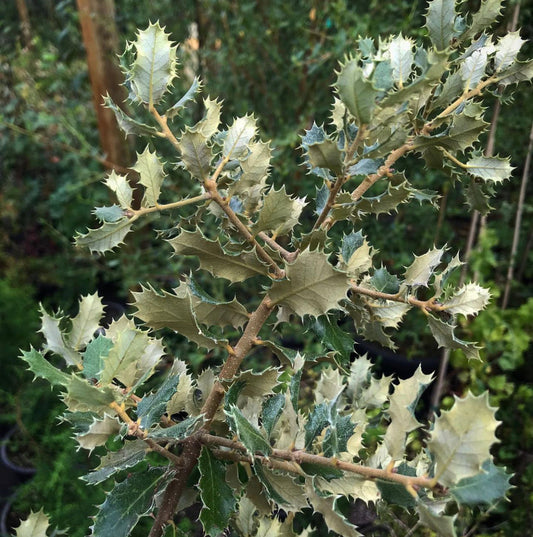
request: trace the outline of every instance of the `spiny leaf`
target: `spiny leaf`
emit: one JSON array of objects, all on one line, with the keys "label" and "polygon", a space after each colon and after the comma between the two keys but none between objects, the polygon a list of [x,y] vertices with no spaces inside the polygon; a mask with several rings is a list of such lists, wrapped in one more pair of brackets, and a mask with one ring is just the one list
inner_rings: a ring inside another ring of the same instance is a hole
[{"label": "spiny leaf", "polygon": [[99,380],[104,364],[104,360],[108,355],[110,350],[113,346],[113,341],[101,335],[100,335],[88,344],[83,356],[83,370],[82,372],[85,378]]},{"label": "spiny leaf", "polygon": [[203,181],[207,179],[210,175],[212,154],[211,149],[207,143],[207,137],[200,132],[195,132],[187,126],[179,141],[180,148],[182,155],[182,159],[187,169],[193,177]]},{"label": "spiny leaf", "polygon": [[504,468],[495,466],[491,459],[487,459],[482,466],[482,472],[472,477],[465,478],[461,480],[454,486],[450,488],[451,495],[456,499],[458,503],[466,505],[477,505],[481,504],[492,505],[497,501],[506,496],[506,494],[511,487],[509,481],[512,476],[506,472]]},{"label": "spiny leaf", "polygon": [[489,195],[484,192],[482,185],[476,182],[472,181],[465,189],[465,195],[466,201],[469,207],[473,210],[477,210],[483,215],[487,214],[494,208],[489,205]]},{"label": "spiny leaf", "polygon": [[261,453],[267,456],[271,453],[272,449],[270,445],[262,433],[258,430],[247,420],[239,409],[235,406],[231,406],[229,410],[226,410],[226,414],[231,418],[237,435],[248,451],[253,455],[257,452]]},{"label": "spiny leaf", "polygon": [[495,408],[489,406],[488,393],[486,392],[478,396],[474,396],[470,393],[464,398],[460,399],[456,397],[455,403],[451,410],[442,412],[435,420],[428,444],[428,448],[435,460],[435,477],[438,482],[448,487],[459,483],[462,479],[477,475],[482,471],[482,466],[486,460],[491,458],[490,449],[496,440],[495,431],[499,424],[495,417]]},{"label": "spiny leaf", "polygon": [[350,112],[356,119],[360,125],[370,123],[375,105],[375,99],[377,95],[377,91],[373,88],[372,83],[365,78],[362,70],[359,66],[357,60],[353,59],[343,64],[337,78],[336,87],[340,98]]},{"label": "spiny leaf", "polygon": [[200,267],[210,272],[213,276],[225,278],[234,283],[239,282],[256,275],[266,275],[268,272],[268,267],[260,262],[253,252],[246,252],[239,254],[233,255],[225,251],[218,241],[207,239],[199,229],[193,232],[183,231],[176,237],[168,241],[172,246],[177,255],[194,255],[198,257],[200,262]]},{"label": "spiny leaf", "polygon": [[448,313],[455,314],[461,314],[465,316],[471,315],[475,315],[481,310],[485,308],[490,299],[490,293],[488,289],[482,287],[475,283],[468,283],[460,288],[451,298],[442,304]]},{"label": "spiny leaf", "polygon": [[72,323],[71,329],[67,337],[69,345],[74,349],[79,350],[85,346],[93,338],[94,334],[98,328],[99,324],[104,312],[104,307],[100,298],[96,292],[92,295],[82,296],[79,302],[79,310],[77,315],[71,319]]},{"label": "spiny leaf", "polygon": [[135,218],[124,218],[116,222],[111,223],[105,222],[100,228],[92,229],[88,229],[88,233],[84,234],[78,233],[75,238],[75,244],[79,247],[86,247],[92,252],[103,253],[112,250],[121,244],[127,234],[131,231],[131,227]]},{"label": "spiny leaf", "polygon": [[100,415],[111,412],[109,406],[115,399],[116,392],[111,386],[101,387],[97,387],[92,385],[87,381],[76,375],[71,375],[70,380],[67,386],[67,391],[64,397],[64,402],[71,412],[93,412]]},{"label": "spiny leaf", "polygon": [[319,338],[319,340],[329,348],[337,353],[341,359],[343,364],[350,362],[350,358],[353,351],[354,343],[353,336],[338,326],[335,319],[331,319],[326,316],[320,316],[311,325],[313,330]]},{"label": "spiny leaf", "polygon": [[475,51],[467,58],[462,62],[459,71],[461,77],[464,83],[464,92],[476,87],[483,77],[485,73],[485,69],[487,64],[487,51],[483,48]]},{"label": "spiny leaf", "polygon": [[270,147],[270,143],[260,141],[249,143],[248,148],[250,152],[246,159],[241,162],[242,174],[235,183],[231,186],[230,191],[231,195],[238,195],[246,198],[250,196],[249,190],[259,187],[262,189],[269,170],[272,151]]},{"label": "spiny leaf", "polygon": [[131,208],[133,196],[133,190],[125,176],[119,175],[113,170],[110,173],[104,182],[106,186],[116,194],[119,205],[123,209],[127,209]]},{"label": "spiny leaf", "polygon": [[170,441],[182,440],[191,435],[201,425],[202,419],[202,415],[198,416],[190,417],[176,424],[169,427],[161,428],[155,428],[149,432],[148,437],[158,439],[166,439]]},{"label": "spiny leaf", "polygon": [[443,515],[446,505],[445,501],[435,502],[427,502],[419,501],[417,505],[417,512],[420,518],[420,522],[435,532],[440,537],[457,537],[454,525],[457,515],[449,516]]},{"label": "spiny leaf", "polygon": [[283,235],[290,231],[298,222],[305,203],[303,199],[292,198],[285,192],[285,185],[278,192],[273,188],[267,193],[263,200],[263,206],[260,211],[259,216],[256,222],[253,226],[253,232],[257,234],[261,231],[269,230],[273,232],[276,236]]},{"label": "spiny leaf", "polygon": [[428,8],[426,16],[426,26],[428,30],[430,38],[433,44],[438,51],[445,50],[449,45],[454,34],[455,12],[455,0],[431,0],[428,4]]},{"label": "spiny leaf", "polygon": [[145,187],[145,191],[142,202],[143,206],[148,207],[152,207],[157,204],[160,193],[161,186],[163,182],[165,175],[162,165],[155,152],[151,153],[147,145],[143,153],[137,153],[137,159],[136,163],[133,167],[140,175],[139,183]]},{"label": "spiny leaf", "polygon": [[517,61],[512,65],[498,74],[497,77],[498,82],[504,86],[525,81],[530,81],[533,77],[533,60],[523,62]]},{"label": "spiny leaf", "polygon": [[222,105],[217,99],[213,100],[208,97],[203,100],[204,109],[205,109],[203,118],[194,125],[190,130],[194,133],[198,133],[204,136],[208,140],[217,132],[220,120]]},{"label": "spiny leaf", "polygon": [[236,118],[231,126],[228,130],[224,143],[222,153],[224,157],[231,158],[242,158],[250,141],[255,137],[257,127],[256,126],[256,120],[250,116],[243,116],[245,117]]},{"label": "spiny leaf", "polygon": [[479,156],[471,159],[466,163],[466,168],[469,173],[486,181],[500,182],[506,179],[510,178],[513,169],[508,158],[490,157]]},{"label": "spiny leaf", "polygon": [[265,400],[262,410],[262,426],[266,430],[268,438],[274,426],[282,413],[285,403],[285,397],[283,393],[278,393]]},{"label": "spiny leaf", "polygon": [[414,61],[413,44],[411,40],[403,38],[401,34],[400,35],[391,40],[389,47],[390,58],[392,70],[392,74],[394,81],[398,83],[401,87],[410,77],[412,70],[412,65]]},{"label": "spiny leaf", "polygon": [[158,422],[166,411],[166,407],[168,402],[174,393],[179,380],[179,375],[172,375],[167,378],[156,392],[144,396],[139,402],[137,406],[137,415],[140,420],[140,424],[143,429],[148,429]]},{"label": "spiny leaf", "polygon": [[119,220],[125,216],[125,213],[123,209],[117,205],[111,205],[113,206],[96,207],[93,211],[93,213],[100,222],[115,222]]},{"label": "spiny leaf", "polygon": [[337,142],[328,138],[322,141],[312,143],[307,146],[307,154],[312,168],[323,168],[328,169],[335,175],[339,175],[343,169],[343,162],[342,153],[338,147]]},{"label": "spiny leaf", "polygon": [[71,377],[54,366],[39,352],[31,347],[30,351],[22,351],[21,358],[27,362],[29,366],[29,370],[33,372],[36,377],[43,378],[47,380],[52,386],[66,386]]},{"label": "spiny leaf", "polygon": [[92,529],[92,536],[97,537],[127,537],[140,518],[148,514],[153,506],[153,496],[164,476],[160,468],[151,468],[145,471],[129,475],[124,481],[115,485],[101,506]]},{"label": "spiny leaf", "polygon": [[444,251],[443,249],[434,248],[420,256],[415,256],[415,260],[406,270],[404,284],[414,287],[422,286],[427,287],[429,279],[440,262]]},{"label": "spiny leaf", "polygon": [[76,439],[80,447],[89,451],[90,452],[95,448],[99,446],[104,445],[112,434],[117,434],[120,430],[121,425],[117,419],[106,414],[105,413],[103,419],[95,419],[86,432],[76,435]]},{"label": "spiny leaf", "polygon": [[307,507],[308,505],[304,487],[296,482],[291,476],[272,471],[257,461],[254,465],[254,470],[256,474],[265,488],[270,499],[279,505],[285,510],[295,512]]},{"label": "spiny leaf", "polygon": [[[383,500],[389,504],[403,506],[401,507],[411,508],[415,507],[417,502],[414,496],[402,484],[384,480],[377,480],[377,486]],[[398,474],[416,477],[416,469],[410,466],[403,461],[395,470]]]},{"label": "spiny leaf", "polygon": [[520,36],[518,31],[514,32],[511,32],[500,38],[496,46],[496,53],[494,59],[494,67],[497,72],[504,70],[513,64],[522,46],[525,41]]},{"label": "spiny leaf", "polygon": [[334,268],[327,260],[327,255],[321,252],[304,250],[294,263],[287,266],[286,279],[274,282],[269,292],[269,296],[274,303],[285,305],[289,307],[298,315],[303,316],[308,314],[316,317],[338,307],[338,302],[344,298],[348,290],[349,284],[346,274]]},{"label": "spiny leaf", "polygon": [[57,354],[63,358],[66,361],[67,365],[79,365],[81,362],[81,355],[70,347],[60,327],[61,318],[50,316],[41,305],[40,307],[41,317],[41,327],[39,331],[42,333],[46,341],[44,348],[45,352],[52,352]]},{"label": "spiny leaf", "polygon": [[167,110],[166,114],[167,118],[171,119],[178,114],[185,106],[189,102],[195,99],[196,94],[201,90],[202,86],[201,80],[197,77],[195,77],[191,85],[185,94],[171,107]]},{"label": "spiny leaf", "polygon": [[380,492],[375,482],[358,475],[346,473],[343,477],[331,479],[327,479],[323,477],[319,476],[314,479],[314,486],[320,494],[326,493],[332,495],[350,496],[355,499],[360,499],[366,503],[371,502],[376,502],[380,496]]},{"label": "spiny leaf", "polygon": [[353,165],[348,169],[348,174],[351,176],[364,175],[368,175],[376,173],[381,165],[382,165],[385,159],[377,159],[363,158]]},{"label": "spiny leaf", "polygon": [[225,467],[223,463],[214,458],[208,448],[204,446],[199,459],[199,465],[200,477],[199,486],[200,494],[203,506],[199,517],[206,535],[213,537],[217,536],[225,530],[236,507],[236,500],[233,490],[225,481]]},{"label": "spiny leaf", "polygon": [[104,106],[110,109],[114,112],[117,123],[126,136],[128,135],[147,136],[153,136],[157,135],[157,130],[154,126],[147,125],[130,117],[114,102],[107,93],[103,98]]},{"label": "spiny leaf", "polygon": [[431,315],[430,314],[427,318],[430,329],[439,347],[446,347],[452,349],[458,349],[462,350],[468,359],[473,359],[480,360],[479,349],[474,343],[461,340],[455,336],[454,331],[456,326],[447,323]]},{"label": "spiny leaf", "polygon": [[502,0],[482,0],[479,10],[473,15],[471,23],[467,29],[461,37],[462,40],[469,40],[475,37],[478,33],[494,24],[494,23],[501,12]]},{"label": "spiny leaf", "polygon": [[46,537],[49,526],[49,519],[42,509],[35,513],[31,510],[27,519],[21,521],[20,525],[16,529],[16,537]]},{"label": "spiny leaf", "polygon": [[148,25],[147,29],[139,32],[136,40],[133,44],[136,51],[136,56],[129,77],[133,91],[138,101],[149,105],[156,104],[160,100],[175,76],[176,60],[176,46],[173,46],[164,30],[158,23]]},{"label": "spiny leaf", "polygon": [[216,346],[216,342],[212,339],[204,335],[198,324],[193,311],[190,295],[180,297],[171,293],[165,292],[161,295],[157,293],[151,288],[143,288],[142,292],[132,292],[135,299],[134,305],[138,308],[137,316],[151,327],[155,329],[166,328],[173,330],[199,345],[199,346],[211,349]]}]

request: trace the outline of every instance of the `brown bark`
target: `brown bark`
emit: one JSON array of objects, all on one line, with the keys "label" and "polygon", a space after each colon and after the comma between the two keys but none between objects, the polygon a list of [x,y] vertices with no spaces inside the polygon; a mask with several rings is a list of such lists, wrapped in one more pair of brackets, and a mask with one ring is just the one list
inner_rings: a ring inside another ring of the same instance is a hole
[{"label": "brown bark", "polygon": [[16,4],[18,13],[19,14],[21,30],[23,43],[25,48],[31,48],[31,25],[27,6],[25,0],[16,0]]},{"label": "brown bark", "polygon": [[114,0],[77,0],[82,35],[87,54],[87,61],[93,96],[93,104],[96,112],[101,146],[103,151],[106,155],[107,161],[124,168],[131,164],[131,154],[129,145],[118,125],[113,111],[103,107],[103,95],[108,93],[115,103],[120,106],[126,98],[126,92],[122,85],[123,77],[117,61],[118,45],[118,39],[114,16]]}]

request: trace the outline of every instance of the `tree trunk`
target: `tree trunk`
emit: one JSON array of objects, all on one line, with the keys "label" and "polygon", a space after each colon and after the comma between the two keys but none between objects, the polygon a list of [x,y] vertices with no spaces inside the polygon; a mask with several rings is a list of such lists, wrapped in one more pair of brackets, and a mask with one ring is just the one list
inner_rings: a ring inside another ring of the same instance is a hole
[{"label": "tree trunk", "polygon": [[24,47],[28,49],[31,48],[31,25],[27,6],[25,0],[16,0],[16,4],[18,13],[19,14],[21,30]]},{"label": "tree trunk", "polygon": [[115,103],[121,106],[127,95],[122,85],[123,77],[117,61],[118,39],[114,17],[114,0],[77,0],[81,27],[83,39],[87,54],[87,61],[92,90],[94,107],[97,115],[98,125],[101,147],[108,161],[123,168],[131,166],[131,153],[129,145],[118,125],[113,111],[103,107],[103,95],[108,93]]}]

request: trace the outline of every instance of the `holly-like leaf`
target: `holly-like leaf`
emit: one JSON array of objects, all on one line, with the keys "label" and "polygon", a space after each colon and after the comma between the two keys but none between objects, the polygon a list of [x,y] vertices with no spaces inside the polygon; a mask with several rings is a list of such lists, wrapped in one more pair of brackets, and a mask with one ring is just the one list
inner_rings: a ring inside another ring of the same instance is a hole
[{"label": "holly-like leaf", "polygon": [[519,51],[525,41],[519,36],[519,31],[511,32],[500,38],[496,46],[496,52],[494,58],[494,65],[496,72],[501,71],[511,66],[515,61]]},{"label": "holly-like leaf", "polygon": [[323,477],[319,476],[314,479],[314,485],[318,492],[322,494],[326,493],[330,495],[350,496],[355,499],[360,499],[366,503],[371,502],[376,502],[380,496],[380,492],[375,482],[355,474],[346,473],[343,477],[331,479],[327,479]]},{"label": "holly-like leaf", "polygon": [[151,153],[147,145],[143,153],[137,154],[137,159],[136,163],[133,167],[140,175],[139,183],[145,187],[145,191],[142,202],[143,206],[148,207],[152,207],[157,204],[161,188],[165,175],[162,165],[155,152]]},{"label": "holly-like leaf", "polygon": [[81,356],[78,352],[71,348],[66,339],[60,326],[61,318],[50,316],[44,309],[41,304],[40,308],[41,316],[41,327],[39,331],[42,333],[46,341],[44,348],[45,352],[52,352],[57,354],[63,358],[68,365],[80,365],[81,361]]},{"label": "holly-like leaf", "polygon": [[482,466],[486,460],[491,458],[490,451],[491,446],[496,440],[495,431],[499,424],[495,417],[495,408],[489,406],[488,393],[486,392],[478,396],[474,396],[470,393],[464,398],[460,399],[456,397],[455,403],[451,410],[442,412],[435,420],[428,444],[428,448],[435,461],[435,477],[437,481],[447,487],[458,484],[462,479],[477,475],[483,471]]},{"label": "holly-like leaf", "polygon": [[372,267],[372,257],[374,252],[370,245],[360,232],[352,233],[344,237],[341,250],[342,261],[345,265],[345,269],[348,274],[353,277],[357,277],[366,272]]},{"label": "holly-like leaf", "polygon": [[127,209],[131,208],[133,197],[133,190],[125,176],[119,175],[113,170],[107,177],[104,182],[107,187],[116,194],[117,200],[122,209]]},{"label": "holly-like leaf", "polygon": [[191,128],[187,127],[185,131],[182,135],[179,141],[179,145],[182,155],[182,159],[185,166],[194,178],[204,181],[209,177],[211,168],[212,151],[207,142],[207,137],[201,132],[194,132]]},{"label": "holly-like leaf", "polygon": [[454,35],[454,26],[456,14],[455,11],[455,0],[431,0],[428,4],[428,9],[426,15],[426,25],[431,40],[436,49],[440,51],[447,49]]},{"label": "holly-like leaf", "polygon": [[307,154],[312,168],[324,168],[330,170],[335,175],[342,173],[343,167],[343,160],[342,153],[335,141],[327,138],[319,142],[310,143],[307,147]]},{"label": "holly-like leaf", "polygon": [[224,142],[222,153],[224,157],[239,159],[246,155],[247,146],[254,137],[255,137],[257,128],[255,119],[251,116],[243,116],[245,117],[236,118],[228,130]]},{"label": "holly-like leaf", "polygon": [[420,256],[415,256],[415,260],[406,270],[404,283],[415,288],[421,286],[427,287],[429,280],[435,269],[439,264],[444,251],[443,249],[434,248]]},{"label": "holly-like leaf", "polygon": [[415,416],[415,412],[417,404],[422,393],[432,380],[433,376],[432,374],[427,375],[422,372],[421,366],[419,366],[413,376],[405,380],[401,380],[395,387],[393,393],[390,397],[390,406],[388,411],[391,421],[388,427],[384,438],[384,442],[390,455],[393,460],[398,460],[402,458],[405,451],[406,435],[410,432],[421,426]]},{"label": "holly-like leaf", "polygon": [[104,414],[103,419],[95,419],[86,432],[76,435],[76,439],[80,447],[89,451],[90,452],[95,448],[99,446],[104,445],[112,434],[116,434],[120,431],[121,423],[114,417]]},{"label": "holly-like leaf", "polygon": [[190,417],[170,427],[152,429],[149,433],[149,438],[160,439],[165,439],[169,441],[175,441],[185,439],[198,429],[202,422],[202,415],[198,416]]},{"label": "holly-like leaf", "polygon": [[208,97],[203,100],[204,110],[205,108],[204,117],[191,128],[192,133],[200,133],[208,140],[217,132],[220,121],[221,110],[222,108],[222,103],[216,99],[214,101]]},{"label": "holly-like leaf", "polygon": [[305,203],[303,199],[292,198],[286,193],[284,185],[278,192],[273,188],[267,193],[263,200],[263,205],[259,213],[258,219],[254,225],[253,230],[256,234],[262,231],[272,231],[276,236],[283,235],[290,231],[298,222]]},{"label": "holly-like leaf", "polygon": [[341,100],[360,125],[365,124],[369,124],[372,118],[377,92],[370,81],[365,78],[363,72],[356,59],[351,59],[341,66],[336,83],[336,88]]},{"label": "holly-like leaf", "polygon": [[258,187],[263,188],[266,179],[268,175],[272,150],[269,143],[259,141],[248,144],[249,154],[246,159],[241,162],[242,174],[236,182],[231,186],[230,191],[231,195],[250,196],[249,190],[254,189]]},{"label": "holly-like leaf", "polygon": [[172,246],[177,255],[196,255],[199,259],[201,268],[209,271],[213,276],[227,279],[234,283],[239,282],[251,277],[258,275],[264,275],[268,274],[268,267],[259,261],[253,251],[233,255],[225,251],[218,241],[207,239],[199,229],[193,232],[183,231],[176,237],[168,241]]},{"label": "holly-like leaf", "polygon": [[[377,480],[377,486],[383,500],[389,504],[402,506],[409,509],[415,507],[417,502],[414,496],[402,484],[384,480]],[[400,474],[415,477],[416,475],[416,469],[410,466],[407,463],[403,462],[394,470]]]},{"label": "holly-like leaf", "polygon": [[467,91],[477,86],[485,74],[485,70],[487,65],[487,51],[483,48],[473,51],[471,55],[464,60],[461,64],[459,71],[462,80],[464,84],[464,91]]},{"label": "holly-like leaf", "polygon": [[158,23],[151,23],[146,30],[139,31],[137,39],[133,44],[136,54],[136,58],[129,73],[129,82],[136,98],[139,102],[150,105],[156,104],[162,97],[176,75],[176,47],[169,39],[163,28]]},{"label": "holly-like leaf", "polygon": [[477,210],[483,215],[487,214],[494,208],[489,205],[489,195],[484,192],[483,185],[473,181],[465,188],[465,195],[466,201],[469,206],[472,210]]},{"label": "holly-like leaf", "polygon": [[471,24],[469,26],[461,37],[464,40],[469,40],[473,38],[482,31],[494,24],[501,12],[502,0],[482,0],[479,10],[473,15]]},{"label": "holly-like leaf", "polygon": [[172,375],[167,378],[156,392],[144,396],[137,406],[137,415],[140,420],[140,424],[143,429],[148,429],[158,422],[166,411],[166,407],[168,402],[174,393],[179,380],[179,375]]},{"label": "holly-like leaf", "polygon": [[117,451],[111,451],[101,457],[99,466],[93,471],[81,478],[90,484],[97,484],[104,481],[116,473],[120,471],[134,466],[143,460],[146,455],[148,447],[144,441],[139,439],[127,440],[123,448]]},{"label": "holly-like leaf", "polygon": [[104,366],[104,360],[113,346],[113,341],[101,335],[100,335],[88,344],[83,356],[83,368],[82,372],[85,378],[99,380]]},{"label": "holly-like leaf", "polygon": [[111,412],[109,406],[115,399],[116,392],[111,386],[101,387],[97,387],[76,375],[71,375],[70,380],[67,386],[67,391],[64,397],[64,403],[71,412],[91,412],[101,415]]},{"label": "holly-like leaf", "polygon": [[436,502],[427,502],[419,501],[417,505],[417,511],[421,523],[435,532],[440,537],[457,537],[454,524],[457,515],[447,516],[443,514],[446,504],[444,501]]},{"label": "holly-like leaf", "polygon": [[272,449],[269,443],[263,435],[262,432],[257,429],[248,421],[240,410],[236,406],[232,405],[229,409],[225,411],[228,417],[230,417],[236,433],[239,438],[251,455],[253,455],[258,452],[267,456],[271,453]]},{"label": "holly-like leaf", "polygon": [[136,365],[143,354],[148,344],[148,337],[146,333],[135,329],[127,329],[119,334],[108,354],[103,359],[103,368],[99,378],[101,385],[110,384],[115,378],[127,386],[132,386],[136,378]]},{"label": "holly-like leaf", "polygon": [[254,465],[254,471],[263,485],[267,493],[267,496],[285,510],[295,512],[307,507],[308,505],[304,487],[296,482],[291,476],[272,471],[257,461]]},{"label": "holly-like leaf", "polygon": [[158,130],[154,127],[143,123],[128,116],[111,98],[107,93],[103,98],[103,103],[105,107],[111,109],[115,115],[116,120],[120,128],[124,133],[126,135],[149,136],[153,136],[157,135]]},{"label": "holly-like leaf", "polygon": [[338,326],[335,319],[330,319],[326,316],[320,316],[311,325],[313,330],[322,342],[330,349],[336,352],[341,359],[342,363],[349,363],[352,352],[353,352],[354,342],[353,336]]},{"label": "holly-like leaf", "polygon": [[431,315],[430,314],[427,318],[430,329],[439,347],[444,347],[452,349],[458,349],[462,350],[468,359],[473,359],[480,360],[479,349],[474,343],[460,340],[454,333],[456,326],[445,322]]},{"label": "holly-like leaf", "polygon": [[364,175],[368,175],[376,173],[381,165],[382,165],[385,159],[377,159],[363,158],[353,165],[348,169],[348,174],[351,176]]},{"label": "holly-like leaf", "polygon": [[500,182],[506,179],[510,178],[513,169],[508,158],[490,157],[479,156],[471,159],[466,163],[466,168],[469,173],[486,181],[496,182]]},{"label": "holly-like leaf", "polygon": [[295,262],[287,266],[285,280],[275,282],[268,293],[273,303],[285,305],[302,317],[307,314],[317,317],[333,309],[338,308],[338,302],[344,298],[348,290],[349,284],[346,274],[334,268],[327,260],[327,255],[321,252],[305,250],[299,256]]},{"label": "holly-like leaf", "polygon": [[79,310],[77,315],[71,319],[72,324],[71,329],[67,337],[69,346],[77,350],[84,348],[89,341],[93,338],[94,334],[99,327],[99,323],[104,313],[104,307],[98,294],[96,292],[92,295],[83,296],[79,302]]},{"label": "holly-like leaf", "polygon": [[100,222],[116,222],[121,219],[125,216],[125,212],[120,206],[116,205],[111,206],[97,207],[93,210],[93,213]]},{"label": "holly-like leaf", "polygon": [[509,481],[512,476],[506,472],[504,468],[495,466],[491,459],[487,459],[482,466],[482,472],[474,476],[462,479],[454,486],[450,488],[450,492],[458,503],[473,506],[481,504],[491,505],[502,498],[504,498],[511,487]]},{"label": "holly-like leaf", "polygon": [[200,473],[199,489],[203,506],[199,518],[202,524],[205,534],[212,537],[216,537],[225,530],[236,507],[236,499],[232,488],[226,483],[225,476],[225,465],[216,459],[211,453],[208,448],[204,446],[198,461],[198,466]]},{"label": "holly-like leaf", "polygon": [[145,471],[131,474],[123,481],[115,485],[113,489],[107,495],[104,503],[99,506],[99,510],[92,527],[92,536],[97,537],[111,536],[116,537],[127,537],[140,518],[148,514],[153,506],[153,498],[158,486],[165,476],[161,468],[151,468]]},{"label": "holly-like leaf", "polygon": [[114,223],[105,222],[100,228],[92,229],[88,229],[87,234],[82,234],[78,233],[75,238],[75,244],[79,247],[86,247],[92,252],[96,252],[101,254],[111,250],[123,243],[124,237],[131,231],[131,227],[136,217],[124,218]]},{"label": "holly-like leaf", "polygon": [[412,41],[399,35],[390,41],[389,49],[393,80],[401,87],[408,81],[412,71],[412,66],[414,62],[413,45]]},{"label": "holly-like leaf", "polygon": [[262,417],[262,426],[269,437],[274,426],[281,415],[285,404],[285,396],[281,392],[266,399],[263,405],[261,417]]},{"label": "holly-like leaf", "polygon": [[39,352],[31,347],[30,351],[22,351],[21,358],[27,362],[29,366],[29,370],[34,373],[35,377],[44,378],[53,386],[66,386],[71,377],[54,366]]},{"label": "holly-like leaf", "polygon": [[210,349],[216,347],[216,342],[204,334],[199,326],[192,307],[191,297],[188,293],[182,297],[166,292],[161,295],[157,293],[151,288],[143,288],[142,292],[132,292],[135,299],[134,305],[139,309],[135,315],[154,329],[169,328],[175,331],[200,346]]},{"label": "holly-like leaf", "polygon": [[504,86],[525,81],[530,81],[533,77],[533,60],[523,62],[517,61],[508,68],[499,73],[497,77],[499,83]]},{"label": "holly-like leaf", "polygon": [[26,519],[21,521],[20,525],[16,529],[15,537],[46,537],[49,526],[49,519],[42,509],[35,513],[32,510]]},{"label": "holly-like leaf", "polygon": [[197,93],[201,90],[202,86],[201,80],[196,76],[185,94],[172,106],[167,110],[166,114],[167,118],[171,119],[179,113],[185,107],[187,103],[195,99]]},{"label": "holly-like leaf", "polygon": [[450,299],[443,303],[443,306],[449,314],[461,314],[465,316],[471,315],[475,315],[480,311],[486,307],[490,299],[490,291],[487,289],[482,287],[475,283],[470,283],[461,287]]}]

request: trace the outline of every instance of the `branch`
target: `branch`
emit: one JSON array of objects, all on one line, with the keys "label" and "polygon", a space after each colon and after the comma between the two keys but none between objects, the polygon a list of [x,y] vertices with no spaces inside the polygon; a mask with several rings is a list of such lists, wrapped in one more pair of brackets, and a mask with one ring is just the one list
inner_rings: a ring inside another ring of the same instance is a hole
[{"label": "branch", "polygon": [[[296,463],[300,465],[303,463],[316,464],[322,466],[339,469],[352,473],[358,474],[367,479],[381,479],[400,483],[408,488],[420,487],[432,489],[436,484],[433,478],[408,476],[392,472],[386,469],[378,469],[364,466],[349,462],[339,460],[335,458],[330,458],[305,452],[300,450],[293,451],[276,449],[273,449],[268,458],[276,458]],[[247,452],[246,448],[242,443],[225,438],[199,432],[197,435],[201,443],[209,445],[220,446],[232,449],[241,452]],[[287,470],[301,475],[301,468],[297,471],[293,468]],[[254,454],[254,458],[261,459],[265,459],[265,457]],[[252,460],[248,457],[245,457],[247,461]]]},{"label": "branch", "polygon": [[286,261],[290,263],[294,262],[299,253],[298,250],[291,252],[282,247],[275,239],[271,237],[265,232],[261,232],[257,235],[273,249],[279,252],[280,254]]},{"label": "branch", "polygon": [[148,108],[150,113],[152,114],[160,126],[162,130],[161,134],[170,141],[170,142],[178,151],[181,155],[181,150],[180,145],[177,139],[172,132],[168,126],[167,119],[165,115],[161,116],[152,103]]},{"label": "branch", "polygon": [[174,209],[182,207],[188,205],[211,199],[211,194],[207,192],[202,194],[191,198],[187,198],[176,202],[165,204],[157,204],[153,207],[143,208],[137,210],[131,209],[127,211],[130,216],[140,216],[158,211],[162,211]]}]

